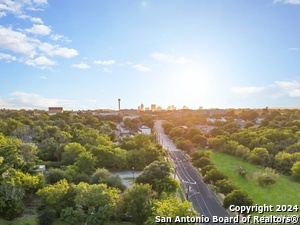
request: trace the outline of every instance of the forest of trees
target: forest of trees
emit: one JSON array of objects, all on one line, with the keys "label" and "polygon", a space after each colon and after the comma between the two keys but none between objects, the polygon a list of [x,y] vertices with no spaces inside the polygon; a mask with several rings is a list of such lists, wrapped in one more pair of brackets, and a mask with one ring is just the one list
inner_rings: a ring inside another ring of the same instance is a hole
[{"label": "forest of trees", "polygon": [[[187,118],[174,118],[163,123],[164,130],[175,143],[177,147],[191,154],[193,149],[200,147],[206,147],[232,155],[239,157],[254,164],[272,168],[278,172],[287,175],[291,175],[295,180],[299,181],[300,161],[300,111],[295,109],[276,109],[271,110],[267,108],[259,111],[251,110],[243,110],[238,113],[233,110],[228,110],[224,116],[227,122],[222,122],[218,121],[213,124],[206,122],[207,124],[216,126],[208,133],[204,133],[194,127],[193,117]],[[245,124],[242,128],[234,119],[241,119],[245,120]],[[260,116],[263,120],[260,124],[255,125],[255,119]],[[217,118],[222,115],[216,115]]]},{"label": "forest of trees", "polygon": [[[181,207],[185,213],[194,214],[191,204],[179,202],[175,194],[179,184],[170,175],[170,165],[164,162],[164,151],[161,145],[155,142],[155,135],[136,134],[132,136],[119,136],[116,130],[117,123],[121,122],[123,118],[116,116],[107,117],[95,116],[89,112],[81,112],[74,116],[71,111],[49,116],[46,112],[39,112],[20,110],[0,110],[0,217],[7,220],[11,220],[22,215],[26,207],[34,205],[37,216],[38,224],[53,224],[54,219],[59,218],[69,224],[102,224],[108,221],[130,221],[136,224],[154,223],[153,216],[157,210],[165,210],[171,214],[176,207]],[[111,175],[111,171],[130,170],[134,169],[142,172],[136,179],[133,187],[128,188],[122,182],[119,176]],[[135,121],[126,121],[126,126],[134,130],[141,123],[153,127],[153,118],[144,116]],[[46,173],[38,172],[37,165],[46,165]],[[177,205],[171,206],[175,201]]]},{"label": "forest of trees", "polygon": [[[155,133],[151,135],[139,134],[122,136],[118,134],[116,128],[123,118],[119,116],[99,117],[87,111],[74,115],[70,112],[59,113],[51,116],[42,111],[8,110],[0,110],[0,218],[11,220],[22,215],[27,207],[33,207],[37,217],[38,224],[51,225],[58,218],[68,224],[102,224],[109,221],[130,221],[138,225],[155,223],[155,215],[160,212],[164,212],[165,216],[184,215],[196,215],[189,202],[182,202],[175,196],[180,184],[172,178],[170,165],[165,160],[166,152],[156,141]],[[235,187],[225,175],[216,170],[210,159],[209,153],[196,151],[199,148],[203,149],[207,148],[235,156],[266,168],[264,172],[255,176],[260,185],[269,185],[276,181],[276,174],[280,173],[290,176],[296,181],[300,181],[300,110],[266,109],[261,110],[227,110],[226,115],[213,115],[217,118],[224,116],[227,122],[217,122],[212,124],[204,119],[206,115],[195,115],[188,111],[181,114],[167,112],[157,116],[161,118],[168,118],[162,125],[164,130],[179,148],[191,155],[193,164],[200,169],[205,182],[212,184],[227,197],[224,201],[225,207],[235,199],[243,199],[244,204],[252,205],[252,200],[248,198],[247,194]],[[155,117],[143,115],[138,118],[124,121],[125,128],[135,132],[140,125],[146,125],[153,128]],[[132,187],[126,187],[119,176],[112,175],[112,171],[133,170],[142,171]],[[194,124],[207,124],[216,127],[206,134],[196,128]],[[245,126],[241,127],[234,119],[245,119]],[[38,165],[46,165],[45,173],[38,172]],[[243,176],[247,173],[242,168],[237,168],[237,172]],[[260,124],[255,124],[257,116],[263,119]]]}]

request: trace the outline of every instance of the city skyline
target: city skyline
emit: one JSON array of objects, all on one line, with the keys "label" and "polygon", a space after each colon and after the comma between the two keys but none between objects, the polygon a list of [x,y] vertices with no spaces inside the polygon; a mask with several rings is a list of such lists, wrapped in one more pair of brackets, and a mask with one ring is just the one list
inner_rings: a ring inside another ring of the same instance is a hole
[{"label": "city skyline", "polygon": [[17,109],[39,109],[46,110],[50,106],[60,106],[67,110],[106,109],[118,110],[118,99],[121,99],[121,108],[126,109],[137,108],[141,103],[150,108],[152,104],[166,108],[173,105],[180,109],[185,106],[191,109],[206,108],[263,108],[267,107],[296,108],[300,106],[300,29],[298,25],[300,21],[300,0],[255,0],[251,1],[187,0],[169,0],[163,1],[155,0],[111,1],[107,0],[99,1],[63,1],[52,0],[4,1],[0,0],[0,71],[1,75],[0,108]]}]

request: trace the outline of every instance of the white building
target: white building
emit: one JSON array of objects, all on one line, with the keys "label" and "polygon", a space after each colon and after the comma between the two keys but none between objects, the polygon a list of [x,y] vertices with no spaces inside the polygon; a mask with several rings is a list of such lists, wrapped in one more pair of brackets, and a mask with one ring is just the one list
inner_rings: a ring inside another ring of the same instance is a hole
[{"label": "white building", "polygon": [[151,128],[150,128],[146,126],[142,126],[141,129],[140,127],[138,133],[146,134],[150,135],[151,133]]}]

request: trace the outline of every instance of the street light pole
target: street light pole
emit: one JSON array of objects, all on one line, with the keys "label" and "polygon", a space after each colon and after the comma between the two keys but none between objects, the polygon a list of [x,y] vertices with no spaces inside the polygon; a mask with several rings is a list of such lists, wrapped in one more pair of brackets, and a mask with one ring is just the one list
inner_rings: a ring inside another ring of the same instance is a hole
[{"label": "street light pole", "polygon": [[135,178],[134,175],[134,169],[136,168],[132,167],[133,180],[133,185],[134,183]]},{"label": "street light pole", "polygon": [[190,183],[188,183],[188,186],[186,194],[186,198],[188,201],[190,189]]}]

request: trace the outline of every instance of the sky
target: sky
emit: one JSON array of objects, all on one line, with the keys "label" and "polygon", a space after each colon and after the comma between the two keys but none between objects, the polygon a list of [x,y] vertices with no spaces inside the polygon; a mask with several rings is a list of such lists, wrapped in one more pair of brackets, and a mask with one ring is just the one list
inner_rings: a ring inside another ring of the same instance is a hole
[{"label": "sky", "polygon": [[191,109],[206,108],[233,108],[300,107],[300,0],[133,0],[13,0],[0,0],[0,108],[15,109],[39,109],[46,110],[50,106],[61,106],[68,110],[105,109],[118,110],[118,99],[121,98],[121,108],[135,109],[142,104],[146,107],[155,104],[164,108],[174,104],[178,109],[186,106]]}]

